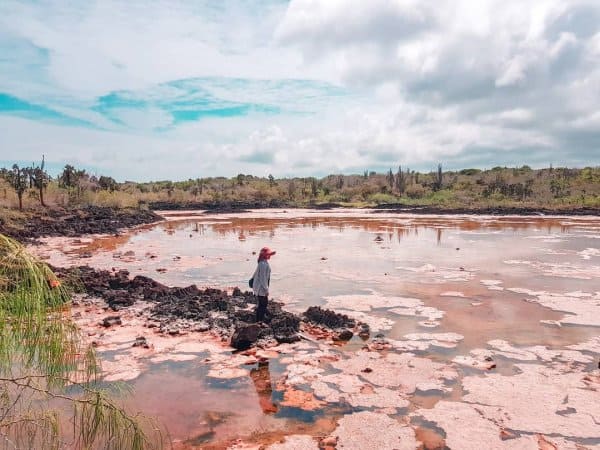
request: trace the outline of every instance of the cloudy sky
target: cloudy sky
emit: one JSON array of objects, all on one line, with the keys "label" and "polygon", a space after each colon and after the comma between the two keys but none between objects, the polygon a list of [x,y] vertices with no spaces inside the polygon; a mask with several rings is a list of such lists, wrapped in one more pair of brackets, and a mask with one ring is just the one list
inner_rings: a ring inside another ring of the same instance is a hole
[{"label": "cloudy sky", "polygon": [[411,0],[236,0],[18,1],[0,1],[0,165],[39,160],[43,153],[54,170],[68,162],[121,180],[178,179],[245,173],[260,175],[320,175],[385,169],[401,165],[428,171],[441,162],[446,168],[489,167],[497,165],[600,165],[600,4],[598,0],[433,1]]}]

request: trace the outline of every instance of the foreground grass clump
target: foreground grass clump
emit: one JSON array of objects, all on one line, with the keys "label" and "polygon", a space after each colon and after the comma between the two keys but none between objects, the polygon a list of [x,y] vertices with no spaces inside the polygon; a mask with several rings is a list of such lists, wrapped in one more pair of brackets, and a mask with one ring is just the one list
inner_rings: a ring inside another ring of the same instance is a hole
[{"label": "foreground grass clump", "polygon": [[[69,294],[48,267],[27,253],[20,244],[0,234],[0,448],[35,448],[54,449],[65,448],[88,449],[144,449],[161,447],[160,433],[143,417],[129,415],[111,396],[109,391],[99,387],[100,368],[92,348],[84,344],[68,313]],[[146,430],[153,430],[150,437]]]}]

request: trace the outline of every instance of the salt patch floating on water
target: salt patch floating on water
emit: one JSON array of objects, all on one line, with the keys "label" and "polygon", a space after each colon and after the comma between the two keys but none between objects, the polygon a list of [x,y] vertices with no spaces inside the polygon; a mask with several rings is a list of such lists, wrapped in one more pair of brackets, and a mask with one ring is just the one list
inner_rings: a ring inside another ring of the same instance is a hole
[{"label": "salt patch floating on water", "polygon": [[[318,450],[319,447],[316,441],[312,436],[306,435],[289,435],[291,436],[286,436],[283,442],[270,445],[265,449],[270,450],[308,450],[313,449]],[[262,446],[258,446],[257,448],[262,448]]]},{"label": "salt patch floating on water", "polygon": [[439,326],[440,324],[441,323],[437,321],[433,321],[425,320],[426,321],[422,321],[418,322],[418,325],[425,328],[435,328]]},{"label": "salt patch floating on water", "polygon": [[387,297],[375,293],[363,295],[342,295],[325,297],[326,303],[326,307],[368,324],[372,330],[379,331],[389,330],[393,326],[394,321],[388,318],[365,314],[375,309],[385,309],[389,312],[400,315],[419,317],[425,317],[433,326],[433,322],[443,317],[444,312],[432,307],[425,306],[421,300],[415,298],[403,297]]},{"label": "salt patch floating on water", "polygon": [[455,291],[447,291],[439,294],[440,296],[445,297],[458,297],[463,298],[465,297],[464,293]]},{"label": "salt patch floating on water", "polygon": [[571,316],[566,316],[558,321],[562,325],[566,324],[577,325],[600,326],[600,292],[596,292],[595,294],[578,291],[570,292],[563,294],[540,291],[535,291],[524,288],[507,288],[507,290],[517,293],[530,295],[530,301],[537,303],[552,310],[566,312],[572,314]]},{"label": "salt patch floating on water", "polygon": [[517,348],[506,341],[497,339],[489,341],[488,344],[493,350],[494,354],[503,356],[507,358],[525,361],[534,361],[539,360],[545,362],[558,361],[570,363],[574,362],[583,364],[587,364],[594,361],[591,356],[583,355],[581,352],[572,350],[553,350],[543,346],[536,346]]},{"label": "salt patch floating on water", "polygon": [[316,398],[314,393],[289,387],[284,391],[283,400],[278,404],[281,406],[298,408],[305,411],[314,411],[323,408],[326,403]]},{"label": "salt patch floating on water", "polygon": [[[489,421],[499,423],[509,429],[526,433],[536,433],[556,435],[567,438],[600,439],[600,430],[597,420],[600,415],[600,383],[597,370],[595,375],[583,372],[569,372],[568,366],[555,368],[534,364],[520,364],[515,367],[522,372],[511,376],[487,373],[485,377],[468,376],[461,381],[466,392],[463,401],[474,405],[481,416]],[[446,432],[452,432],[449,428],[444,427]],[[454,409],[453,418],[457,416]]]},{"label": "salt patch floating on water", "polygon": [[555,243],[564,242],[565,240],[566,239],[561,239],[562,235],[546,235],[542,236],[527,236],[524,238],[528,239],[532,239],[541,240],[542,242],[549,243]]},{"label": "salt patch floating on water", "polygon": [[341,308],[346,310],[350,310],[368,312],[374,309],[400,307],[414,307],[424,305],[419,299],[404,297],[386,297],[373,292],[372,294],[358,295],[349,295],[327,296],[323,298],[326,300],[326,307],[333,309],[337,309]]},{"label": "salt patch floating on water", "polygon": [[546,263],[535,261],[513,260],[505,260],[504,263],[511,265],[524,265],[529,266],[542,272],[543,275],[548,276],[589,280],[600,277],[600,266],[580,266],[569,263]]},{"label": "salt patch floating on water", "polygon": [[[444,381],[456,379],[459,375],[453,368],[441,363],[437,363],[426,358],[421,358],[409,353],[398,354],[390,353],[382,356],[374,352],[358,351],[349,358],[330,363],[333,367],[345,373],[359,376],[374,385],[398,390],[405,395],[413,393],[416,389],[417,384],[425,382],[437,384],[440,390],[447,389]],[[366,372],[367,368],[372,370]]]},{"label": "salt patch floating on water", "polygon": [[459,402],[443,401],[438,402],[432,409],[420,409],[411,415],[416,416],[435,423],[445,431],[445,442],[448,447],[454,449],[477,450],[481,449],[496,450],[538,450],[537,441],[533,436],[517,437],[506,441],[501,438],[501,428],[497,423],[485,418],[479,413],[478,406]]},{"label": "salt patch floating on water", "polygon": [[427,320],[432,322],[442,318],[445,314],[444,311],[438,310],[437,308],[424,306],[419,306],[415,307],[410,307],[394,308],[389,310],[389,312],[400,315],[408,316],[425,317]]},{"label": "salt patch floating on water", "polygon": [[[455,348],[458,344],[465,337],[459,334],[449,332],[447,333],[416,333],[406,334],[404,337],[405,340],[410,341],[420,341],[428,343],[430,346],[444,348]],[[395,342],[401,342],[400,340]]]},{"label": "salt patch floating on water", "polygon": [[410,427],[401,423],[385,414],[366,411],[364,411],[344,416],[339,420],[337,429],[330,435],[337,439],[337,447],[346,450],[363,450],[367,449],[390,450],[413,450],[419,447],[419,443],[416,439],[414,430]]},{"label": "salt patch floating on water", "polygon": [[178,354],[174,353],[170,353],[168,354],[161,354],[154,357],[149,360],[153,363],[160,363],[168,361],[176,362],[189,361],[196,359],[198,356],[193,354],[185,353]]},{"label": "salt patch floating on water", "polygon": [[479,281],[481,282],[480,283],[487,287],[488,291],[489,290],[503,291],[505,289],[501,286],[500,286],[503,282],[500,280],[487,279],[483,279]]},{"label": "salt patch floating on water", "polygon": [[362,380],[358,376],[341,373],[327,375],[319,378],[311,384],[311,388],[316,396],[328,403],[338,403],[343,401],[354,407],[362,407],[375,408],[392,414],[397,413],[397,409],[404,408],[409,406],[409,402],[397,391],[382,387],[376,387]]},{"label": "salt patch floating on water", "polygon": [[473,270],[466,270],[463,268],[446,268],[442,267],[438,268],[431,264],[427,264],[417,267],[397,266],[396,269],[401,270],[428,275],[431,277],[431,281],[437,283],[442,283],[447,281],[464,282],[471,280],[473,277]]},{"label": "salt patch floating on water", "polygon": [[220,379],[228,379],[243,378],[249,376],[249,371],[245,369],[233,367],[218,367],[214,366],[208,371],[207,377],[211,378]]},{"label": "salt patch floating on water", "polygon": [[315,366],[307,364],[289,364],[286,369],[286,384],[292,385],[307,384],[314,380],[318,378],[320,374],[324,372],[322,368]]},{"label": "salt patch floating on water", "polygon": [[568,348],[575,350],[585,351],[597,354],[600,354],[600,336],[596,336],[591,338],[586,342],[568,346]]},{"label": "salt patch floating on water", "polygon": [[115,355],[114,360],[101,360],[101,365],[103,377],[103,380],[108,382],[121,381],[130,381],[137,378],[142,372],[142,366],[140,361],[126,355]]},{"label": "salt patch floating on water", "polygon": [[596,257],[600,256],[600,249],[594,248],[586,248],[585,250],[578,252],[578,256],[579,254],[584,260],[588,260],[592,258],[592,257]]}]

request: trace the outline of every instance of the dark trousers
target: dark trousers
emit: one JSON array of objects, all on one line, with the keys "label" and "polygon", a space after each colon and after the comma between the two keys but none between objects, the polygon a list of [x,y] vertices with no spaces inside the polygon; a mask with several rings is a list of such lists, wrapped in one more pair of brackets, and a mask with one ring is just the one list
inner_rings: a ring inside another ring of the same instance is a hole
[{"label": "dark trousers", "polygon": [[266,296],[256,296],[258,304],[256,311],[256,321],[259,322],[264,322],[267,311],[268,297]]}]

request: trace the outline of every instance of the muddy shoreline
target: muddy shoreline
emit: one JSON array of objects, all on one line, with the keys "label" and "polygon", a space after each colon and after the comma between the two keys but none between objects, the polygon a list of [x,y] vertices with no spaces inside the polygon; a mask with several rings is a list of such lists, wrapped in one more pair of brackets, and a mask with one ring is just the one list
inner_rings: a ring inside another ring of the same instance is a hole
[{"label": "muddy shoreline", "polygon": [[587,207],[565,208],[552,209],[548,208],[523,206],[519,207],[493,206],[489,207],[461,207],[455,208],[425,205],[381,204],[366,208],[358,208],[337,203],[308,204],[301,206],[284,201],[268,202],[253,201],[249,202],[199,202],[185,203],[163,202],[153,202],[148,205],[151,210],[177,211],[192,210],[202,210],[210,214],[219,213],[246,212],[253,209],[301,209],[305,208],[323,210],[329,210],[338,208],[345,209],[373,209],[375,213],[421,214],[428,215],[467,215],[522,216],[550,216],[563,215],[586,216],[600,216],[600,208]]},{"label": "muddy shoreline", "polygon": [[90,234],[116,234],[124,229],[139,225],[153,223],[164,220],[161,216],[151,211],[133,208],[116,208],[92,206],[69,209],[55,207],[43,209],[21,211],[11,210],[0,210],[0,234],[6,235],[22,242],[33,242],[41,237],[52,236],[79,237]]}]

